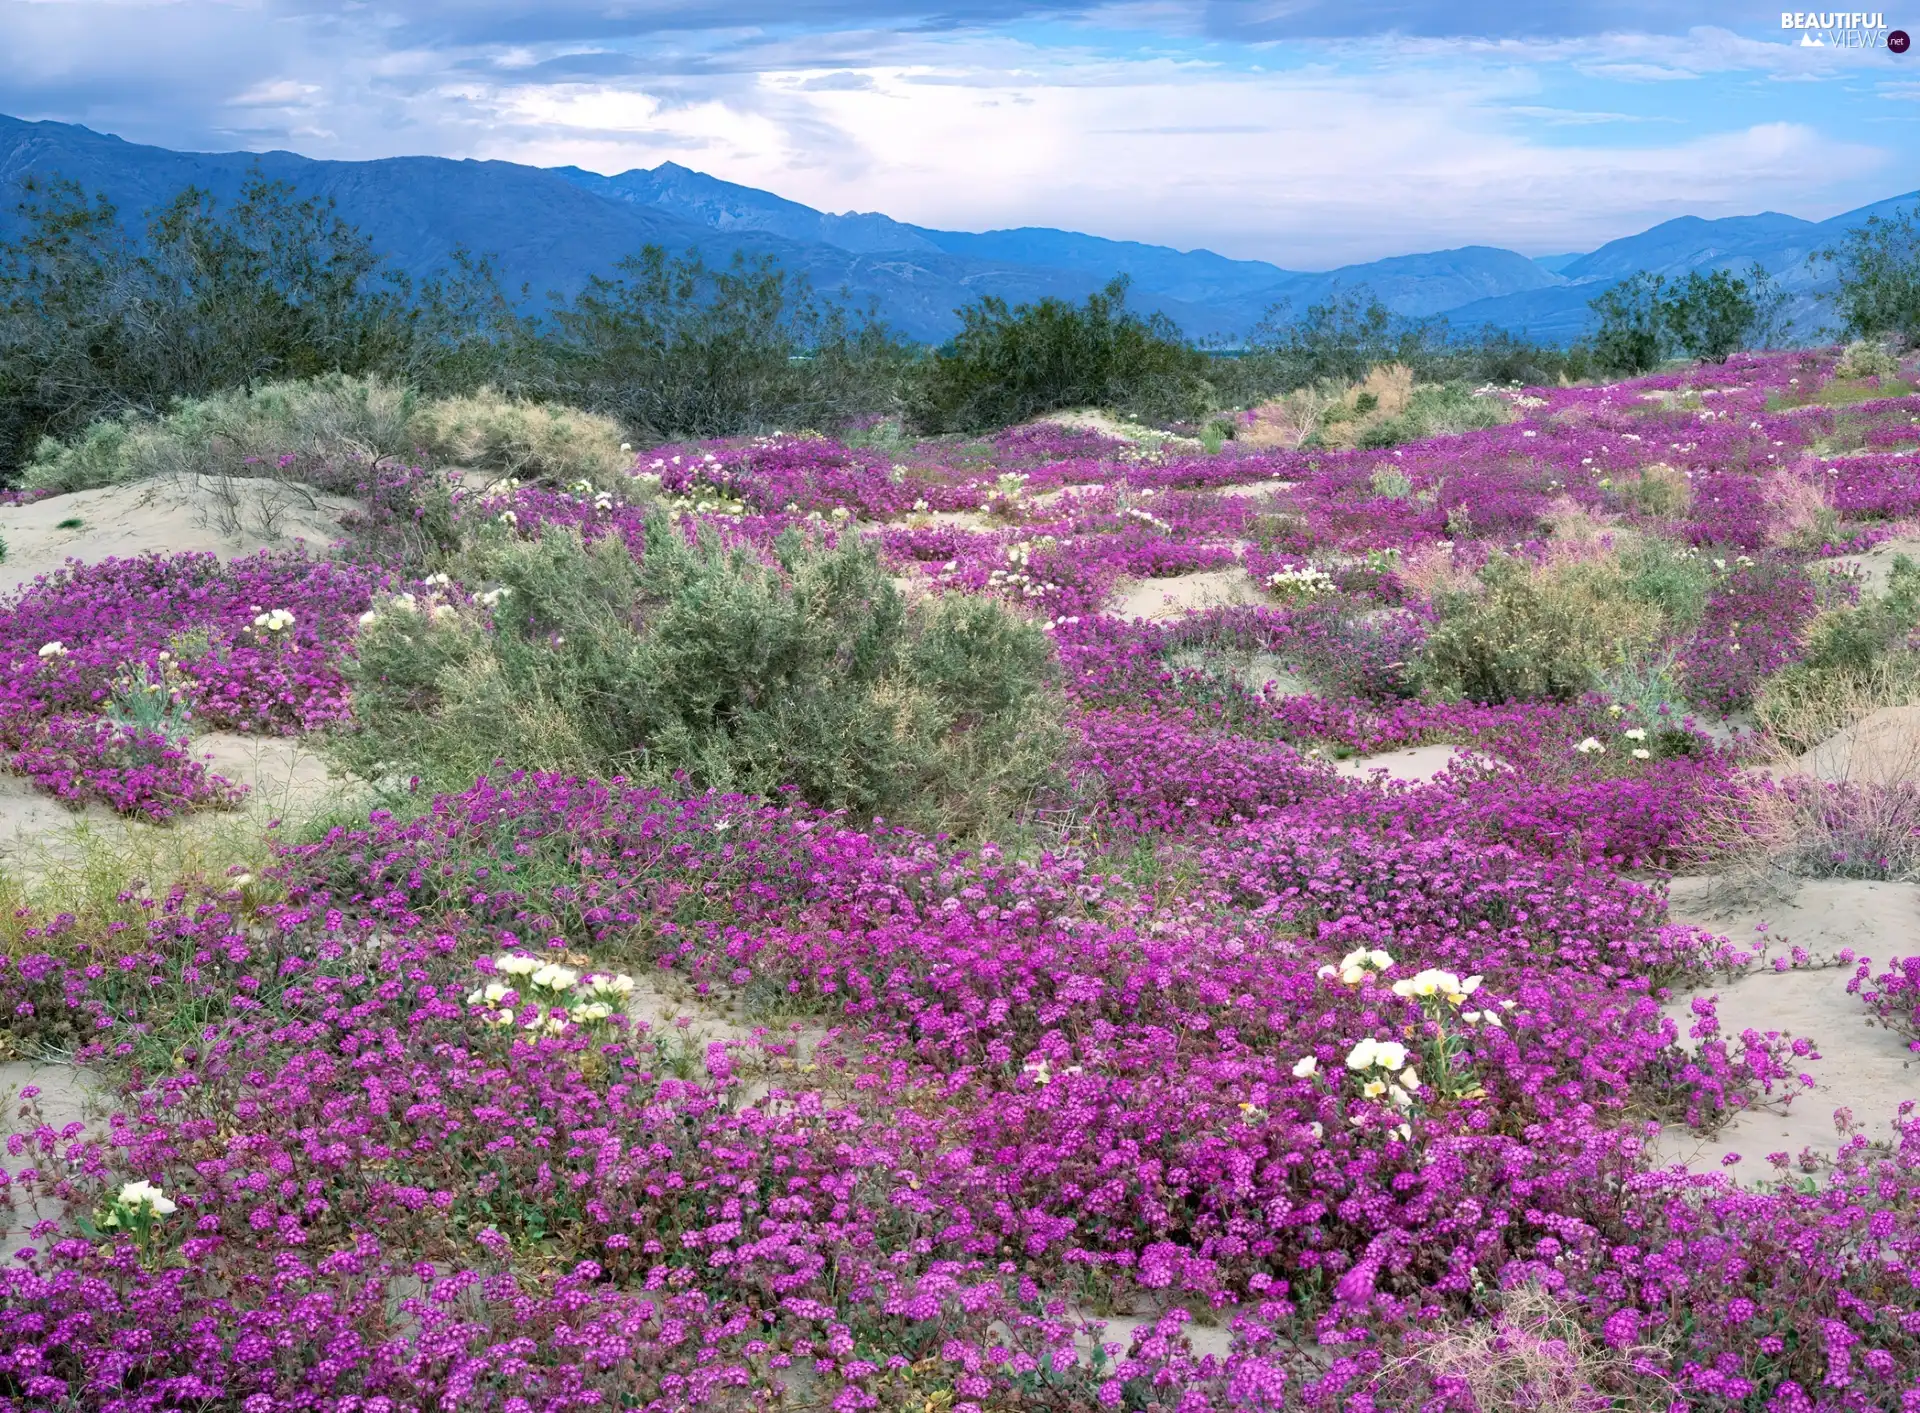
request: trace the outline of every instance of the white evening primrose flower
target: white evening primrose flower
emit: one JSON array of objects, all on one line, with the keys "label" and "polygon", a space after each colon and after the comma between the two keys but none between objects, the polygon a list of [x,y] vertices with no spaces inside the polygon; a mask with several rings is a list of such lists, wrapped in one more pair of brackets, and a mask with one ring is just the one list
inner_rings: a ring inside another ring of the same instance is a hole
[{"label": "white evening primrose flower", "polygon": [[1577,753],[1588,754],[1603,752],[1606,748],[1597,738],[1589,736],[1576,744],[1573,748]]},{"label": "white evening primrose flower", "polygon": [[1609,706],[1607,710],[1609,715],[1617,717],[1623,714],[1623,707],[1616,703]]},{"label": "white evening primrose flower", "polygon": [[541,964],[535,959],[516,954],[509,953],[495,959],[494,970],[503,974],[516,976],[529,975],[539,968]]},{"label": "white evening primrose flower", "polygon": [[148,1207],[155,1215],[166,1216],[177,1210],[176,1204],[169,1199],[161,1188],[145,1180],[127,1182],[120,1188],[117,1199],[120,1204],[130,1207]]},{"label": "white evening primrose flower", "polygon": [[545,990],[558,991],[572,987],[579,978],[578,972],[570,968],[553,963],[548,963],[535,970],[529,978],[532,985]]},{"label": "white evening primrose flower", "polygon": [[1409,1124],[1403,1123],[1398,1125],[1395,1131],[1404,1141],[1411,1141],[1412,1135],[1412,1131]]},{"label": "white evening primrose flower", "polygon": [[60,640],[53,640],[41,646],[38,650],[37,656],[43,660],[49,660],[67,656],[69,651]]},{"label": "white evening primrose flower", "polygon": [[1318,1121],[1312,1123],[1308,1126],[1312,1136],[1317,1140],[1324,1138],[1324,1126]]},{"label": "white evening primrose flower", "polygon": [[1363,1087],[1363,1097],[1370,1098],[1377,1098],[1386,1092],[1387,1087],[1384,1082],[1373,1080],[1366,1083]]},{"label": "white evening primrose flower", "polygon": [[1030,1077],[1037,1086],[1044,1086],[1050,1083],[1052,1077],[1048,1061],[1044,1058],[1036,1062],[1029,1062],[1023,1066],[1023,1072]]},{"label": "white evening primrose flower", "polygon": [[1646,760],[1651,758],[1651,753],[1647,749],[1641,748],[1636,748],[1631,753],[1633,759],[1640,760]]},{"label": "white evening primrose flower", "polygon": [[1624,731],[1623,736],[1628,740],[1638,742],[1646,741],[1647,733],[1644,728],[1634,727]]},{"label": "white evening primrose flower", "polygon": [[1296,1062],[1291,1071],[1296,1078],[1310,1078],[1317,1072],[1318,1064],[1316,1056],[1309,1055]]}]

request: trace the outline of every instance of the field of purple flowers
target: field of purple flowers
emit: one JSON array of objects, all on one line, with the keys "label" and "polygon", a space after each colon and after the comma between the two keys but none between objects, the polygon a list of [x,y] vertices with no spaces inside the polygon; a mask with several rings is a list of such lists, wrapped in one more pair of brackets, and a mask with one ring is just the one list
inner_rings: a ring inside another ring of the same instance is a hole
[{"label": "field of purple flowers", "polygon": [[[0,1409],[418,1409],[1357,1410],[1662,1410],[1689,1413],[1920,1410],[1920,1120],[1901,1112],[1895,1144],[1843,1141],[1837,1159],[1751,1153],[1734,1175],[1661,1165],[1662,1131],[1712,1132],[1757,1106],[1819,1102],[1820,1060],[1807,1037],[1725,1031],[1707,998],[1678,1026],[1662,1001],[1752,958],[1667,914],[1665,878],[1712,868],[1774,787],[1750,770],[1765,734],[1721,729],[1804,652],[1810,622],[1861,597],[1823,562],[1902,535],[1920,511],[1920,397],[1900,380],[1835,381],[1829,353],[1767,354],[1601,388],[1502,390],[1504,425],[1386,450],[1153,453],[1051,424],[901,449],[799,437],[647,451],[620,485],[468,487],[427,469],[384,484],[337,558],[165,556],[73,566],[0,601],[0,734],[10,769],[54,796],[157,822],[234,804],[238,791],[194,757],[193,728],[314,737],[353,730],[355,638],[380,620],[489,622],[512,603],[431,547],[571,532],[644,554],[650,517],[766,554],[784,529],[870,537],[907,598],[955,592],[997,600],[1051,636],[1070,757],[995,837],[949,837],[806,804],[513,768],[438,795],[398,773],[379,809],[290,833],[269,876],[133,880],[106,915],[20,908],[0,960],[0,1049],[87,1064],[109,1089],[109,1120],[53,1128],[24,1092],[0,1180],[37,1242],[0,1275]],[[1557,584],[1639,653],[1573,690],[1475,692],[1579,638]],[[1865,1015],[1912,1037],[1920,959],[1847,957]],[[1356,772],[1346,761],[1413,745],[1456,748],[1429,780]],[[1605,599],[1631,546],[1655,546],[1662,593]],[[1111,609],[1142,581],[1163,581],[1171,606],[1134,618]],[[1517,616],[1475,627],[1509,581]],[[1662,690],[1634,694],[1620,673],[1658,668]],[[1230,596],[1180,605],[1191,584],[1232,585]],[[719,1039],[700,1017],[746,1017]]]}]

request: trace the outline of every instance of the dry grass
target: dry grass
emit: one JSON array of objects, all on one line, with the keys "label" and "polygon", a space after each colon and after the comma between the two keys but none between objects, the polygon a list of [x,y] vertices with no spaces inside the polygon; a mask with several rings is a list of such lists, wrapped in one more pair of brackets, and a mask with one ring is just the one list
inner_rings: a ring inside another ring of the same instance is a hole
[{"label": "dry grass", "polygon": [[1666,1381],[1638,1373],[1631,1365],[1636,1355],[1653,1352],[1652,1347],[1616,1350],[1595,1342],[1568,1308],[1539,1286],[1531,1285],[1503,1293],[1501,1311],[1495,1320],[1461,1324],[1421,1345],[1415,1352],[1386,1366],[1375,1379],[1383,1384],[1404,1380],[1431,1385],[1441,1380],[1465,1387],[1482,1413],[1656,1413],[1668,1407],[1673,1391]]},{"label": "dry grass", "polygon": [[1307,388],[1294,391],[1255,407],[1249,415],[1250,420],[1237,430],[1235,440],[1238,445],[1253,450],[1296,449],[1319,430],[1327,413],[1341,401],[1341,394],[1322,388]]},{"label": "dry grass", "polygon": [[420,445],[429,448],[437,460],[530,480],[543,480],[562,485],[584,480],[603,486],[632,466],[632,455],[623,451],[620,425],[607,417],[556,404],[530,403],[484,388],[471,395],[441,399],[422,405],[414,417],[413,432]]},{"label": "dry grass", "polygon": [[1620,537],[1619,518],[1585,506],[1563,494],[1550,504],[1542,514],[1550,539],[1550,552],[1557,556],[1590,557],[1609,549]]},{"label": "dry grass", "polygon": [[1639,473],[1618,483],[1618,489],[1624,500],[1643,513],[1661,517],[1681,517],[1690,509],[1693,497],[1691,483],[1684,471],[1665,462],[1654,462],[1640,469]]},{"label": "dry grass", "polygon": [[1883,709],[1920,706],[1920,655],[1899,652],[1876,659],[1863,673],[1780,674],[1767,682],[1754,706],[1755,722],[1778,743],[1778,763],[1809,750]]},{"label": "dry grass", "polygon": [[1767,539],[1769,544],[1782,547],[1815,548],[1832,540],[1837,535],[1838,519],[1826,478],[1817,468],[1783,468],[1769,475],[1762,486],[1762,497],[1767,510]]}]

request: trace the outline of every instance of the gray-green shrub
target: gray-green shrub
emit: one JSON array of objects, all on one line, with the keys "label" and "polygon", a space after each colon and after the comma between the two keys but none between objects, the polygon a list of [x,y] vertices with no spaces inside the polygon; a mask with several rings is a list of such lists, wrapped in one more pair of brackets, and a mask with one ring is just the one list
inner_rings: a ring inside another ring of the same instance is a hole
[{"label": "gray-green shrub", "polygon": [[376,460],[429,459],[524,479],[566,484],[582,479],[603,482],[631,464],[620,426],[610,418],[568,407],[511,398],[486,387],[467,395],[431,399],[377,378],[332,374],[177,401],[164,416],[153,418],[130,412],[94,422],[68,442],[44,437],[23,472],[23,485],[63,492],[180,474],[284,475],[326,483]]},{"label": "gray-green shrub", "polygon": [[962,828],[1009,815],[1045,780],[1063,745],[1049,644],[1042,633],[992,603],[957,597],[906,604],[869,546],[849,535],[830,546],[790,530],[776,545],[773,564],[704,533],[695,541],[663,516],[650,522],[640,557],[613,540],[590,547],[559,531],[528,542],[493,529],[453,566],[462,582],[491,586],[492,612],[470,602],[383,606],[362,632],[353,675],[358,729],[335,742],[349,768],[377,779],[416,774],[437,784],[463,783],[502,760],[511,766],[619,774],[653,784],[774,794],[790,786],[812,804],[943,828]]},{"label": "gray-green shrub", "polygon": [[1419,673],[1424,685],[1443,696],[1487,702],[1518,700],[1569,700],[1592,688],[1599,674],[1645,650],[1656,639],[1662,619],[1660,607],[1635,596],[1618,561],[1606,558],[1535,567],[1509,556],[1496,556],[1481,570],[1475,590],[1442,592],[1436,599],[1437,618],[1422,650]]}]

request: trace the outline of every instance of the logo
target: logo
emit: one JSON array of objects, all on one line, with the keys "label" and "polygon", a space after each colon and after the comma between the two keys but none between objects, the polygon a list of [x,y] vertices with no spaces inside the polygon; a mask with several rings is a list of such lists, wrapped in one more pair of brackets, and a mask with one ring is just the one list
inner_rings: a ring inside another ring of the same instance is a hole
[{"label": "logo", "polygon": [[1885,41],[1887,49],[1894,54],[1903,54],[1909,51],[1911,41],[1908,32],[1901,30],[1893,30],[1887,34]]},{"label": "logo", "polygon": [[[1882,12],[1781,12],[1781,29],[1800,32],[1799,47],[1887,48],[1890,52],[1903,53],[1911,42],[1905,31],[1889,31]],[[1894,42],[1896,35],[1900,41],[1897,47]]]}]

